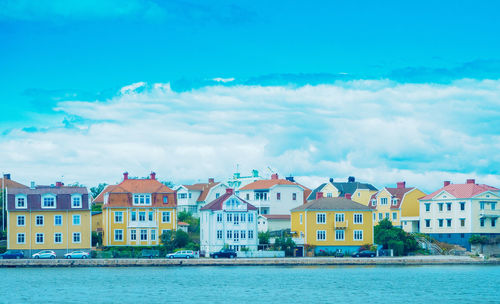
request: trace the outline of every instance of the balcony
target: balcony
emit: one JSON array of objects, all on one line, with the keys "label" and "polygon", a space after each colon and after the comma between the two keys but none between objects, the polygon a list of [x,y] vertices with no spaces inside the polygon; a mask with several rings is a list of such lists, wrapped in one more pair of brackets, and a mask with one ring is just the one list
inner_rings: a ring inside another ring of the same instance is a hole
[{"label": "balcony", "polygon": [[158,222],[156,221],[129,221],[127,227],[130,228],[154,228],[158,227]]},{"label": "balcony", "polygon": [[292,239],[296,245],[304,245],[305,243],[305,238],[303,237],[293,237]]},{"label": "balcony", "polygon": [[346,220],[341,222],[337,221],[334,222],[334,226],[335,230],[346,230],[348,227],[348,221]]},{"label": "balcony", "polygon": [[496,218],[500,217],[500,210],[480,210],[479,214],[480,218]]}]

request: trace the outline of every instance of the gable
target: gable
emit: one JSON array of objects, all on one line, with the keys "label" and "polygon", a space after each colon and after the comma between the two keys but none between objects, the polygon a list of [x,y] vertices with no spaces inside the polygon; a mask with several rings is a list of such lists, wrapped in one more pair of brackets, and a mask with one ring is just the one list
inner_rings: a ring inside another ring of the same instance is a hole
[{"label": "gable", "polygon": [[479,199],[500,199],[500,193],[496,193],[492,191],[488,191],[481,193],[475,196],[474,197],[474,198]]}]

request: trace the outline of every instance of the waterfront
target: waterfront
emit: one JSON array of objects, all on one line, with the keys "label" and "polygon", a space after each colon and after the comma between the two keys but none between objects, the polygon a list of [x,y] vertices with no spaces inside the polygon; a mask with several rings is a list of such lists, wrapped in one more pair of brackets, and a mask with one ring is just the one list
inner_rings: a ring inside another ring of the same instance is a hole
[{"label": "waterfront", "polygon": [[56,303],[131,303],[154,302],[167,303],[283,303],[299,301],[305,303],[317,303],[321,302],[334,303],[394,303],[398,302],[415,303],[457,302],[462,303],[500,303],[497,292],[500,285],[500,267],[481,265],[459,265],[433,266],[347,266],[256,267],[252,266],[185,267],[63,268],[6,268],[0,269],[3,282],[0,286],[1,303],[35,302]]}]

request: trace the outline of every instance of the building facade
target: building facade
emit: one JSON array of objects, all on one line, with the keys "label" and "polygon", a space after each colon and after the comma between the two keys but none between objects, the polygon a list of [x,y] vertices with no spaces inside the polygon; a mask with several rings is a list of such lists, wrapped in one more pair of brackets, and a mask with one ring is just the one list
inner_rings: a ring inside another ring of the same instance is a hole
[{"label": "building facade", "polygon": [[459,245],[470,250],[469,238],[473,235],[481,235],[493,238],[500,236],[500,228],[498,224],[498,218],[500,215],[500,196],[499,189],[494,187],[482,184],[476,184],[475,179],[468,179],[465,184],[453,184],[448,181],[444,182],[443,187],[424,197],[419,200],[420,208],[420,231],[430,236],[439,241]]},{"label": "building facade", "polygon": [[21,250],[28,256],[42,250],[54,250],[58,257],[63,257],[64,254],[74,250],[91,250],[91,216],[88,190],[84,187],[68,187],[59,182],[52,186],[36,186],[32,183],[31,188],[22,188],[8,189],[8,236],[7,245],[8,249]]},{"label": "building facade", "polygon": [[162,233],[178,229],[177,228],[176,196],[174,191],[157,180],[155,172],[151,174],[149,179],[128,179],[128,173],[124,173],[124,178],[122,182],[108,189],[109,191],[103,194],[102,220],[103,222],[103,246],[153,246],[161,244],[160,239]]},{"label": "building facade", "polygon": [[295,237],[295,241],[298,246],[314,246],[316,255],[322,251],[333,252],[337,250],[341,250],[345,253],[353,252],[361,246],[365,244],[373,244],[374,240],[373,231],[373,222],[372,211],[369,207],[349,199],[349,193],[346,198],[335,197],[322,197],[322,193],[318,193],[316,199],[296,208],[292,209],[291,216],[291,230]]},{"label": "building facade", "polygon": [[258,240],[257,217],[257,208],[234,194],[234,189],[227,189],[226,193],[203,207],[200,212],[200,249],[207,256],[211,253],[216,252],[225,247],[238,251],[242,250],[257,251]]},{"label": "building facade", "polygon": [[308,201],[313,200],[316,198],[318,192],[321,192],[323,197],[345,197],[348,193],[352,200],[361,204],[368,206],[370,201],[370,197],[378,191],[372,184],[366,183],[357,182],[353,176],[349,176],[347,182],[337,182],[332,178],[329,179],[329,182],[321,184],[320,186],[313,190],[307,199]]},{"label": "building facade", "polygon": [[191,213],[194,217],[199,217],[199,213],[201,208],[207,204],[225,193],[225,192],[228,187],[226,184],[219,182],[215,182],[213,178],[209,178],[207,183],[199,183],[191,185],[180,185],[174,188],[177,194],[177,208],[178,212],[187,212]]},{"label": "building facade", "polygon": [[235,172],[232,177],[227,180],[226,183],[230,188],[234,189],[235,193],[238,194],[239,189],[255,181],[263,179],[259,174],[258,170],[253,169],[255,170],[252,170],[252,174],[248,176],[242,176],[240,172]]},{"label": "building facade", "polygon": [[399,227],[410,233],[419,232],[420,222],[419,216],[420,212],[419,203],[419,199],[423,198],[426,194],[420,190],[414,187],[406,187],[406,182],[398,182],[396,188],[386,187],[372,195],[369,207],[374,211],[373,216],[374,225],[377,225],[381,220],[386,219],[390,220],[394,226]]}]

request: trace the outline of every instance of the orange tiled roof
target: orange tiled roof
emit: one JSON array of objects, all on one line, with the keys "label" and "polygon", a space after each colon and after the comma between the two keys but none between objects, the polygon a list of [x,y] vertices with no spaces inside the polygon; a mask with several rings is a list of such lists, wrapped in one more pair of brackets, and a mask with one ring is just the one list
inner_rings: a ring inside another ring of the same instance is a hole
[{"label": "orange tiled roof", "polygon": [[5,187],[6,188],[28,188],[27,186],[20,183],[14,181],[10,179],[6,179],[0,178],[0,186],[1,188],[3,184]]},{"label": "orange tiled roof", "polygon": [[104,203],[104,197],[105,193],[109,192],[117,186],[115,185],[107,185],[101,192],[93,201],[95,203]]},{"label": "orange tiled roof", "polygon": [[109,193],[169,193],[174,191],[157,180],[153,179],[126,179],[119,184],[114,187]]},{"label": "orange tiled roof", "polygon": [[249,184],[241,188],[240,190],[254,190],[269,189],[276,185],[296,185],[302,188],[306,188],[294,182],[284,179],[270,179],[268,180],[259,180]]},{"label": "orange tiled roof", "polygon": [[184,185],[188,190],[193,191],[201,191],[201,193],[196,202],[200,202],[205,201],[205,200],[211,188],[212,188],[220,184],[220,182],[212,182],[208,183],[199,183],[191,185]]},{"label": "orange tiled roof", "polygon": [[[132,206],[132,194],[153,194],[152,199],[151,206],[156,207],[175,207],[177,203],[175,192],[171,189],[155,179],[126,179],[117,185],[110,186],[106,187],[102,194],[109,193],[109,199],[108,204],[103,206],[103,208],[112,207],[123,207]],[[162,199],[163,195],[168,197],[168,202],[165,204]]]}]

